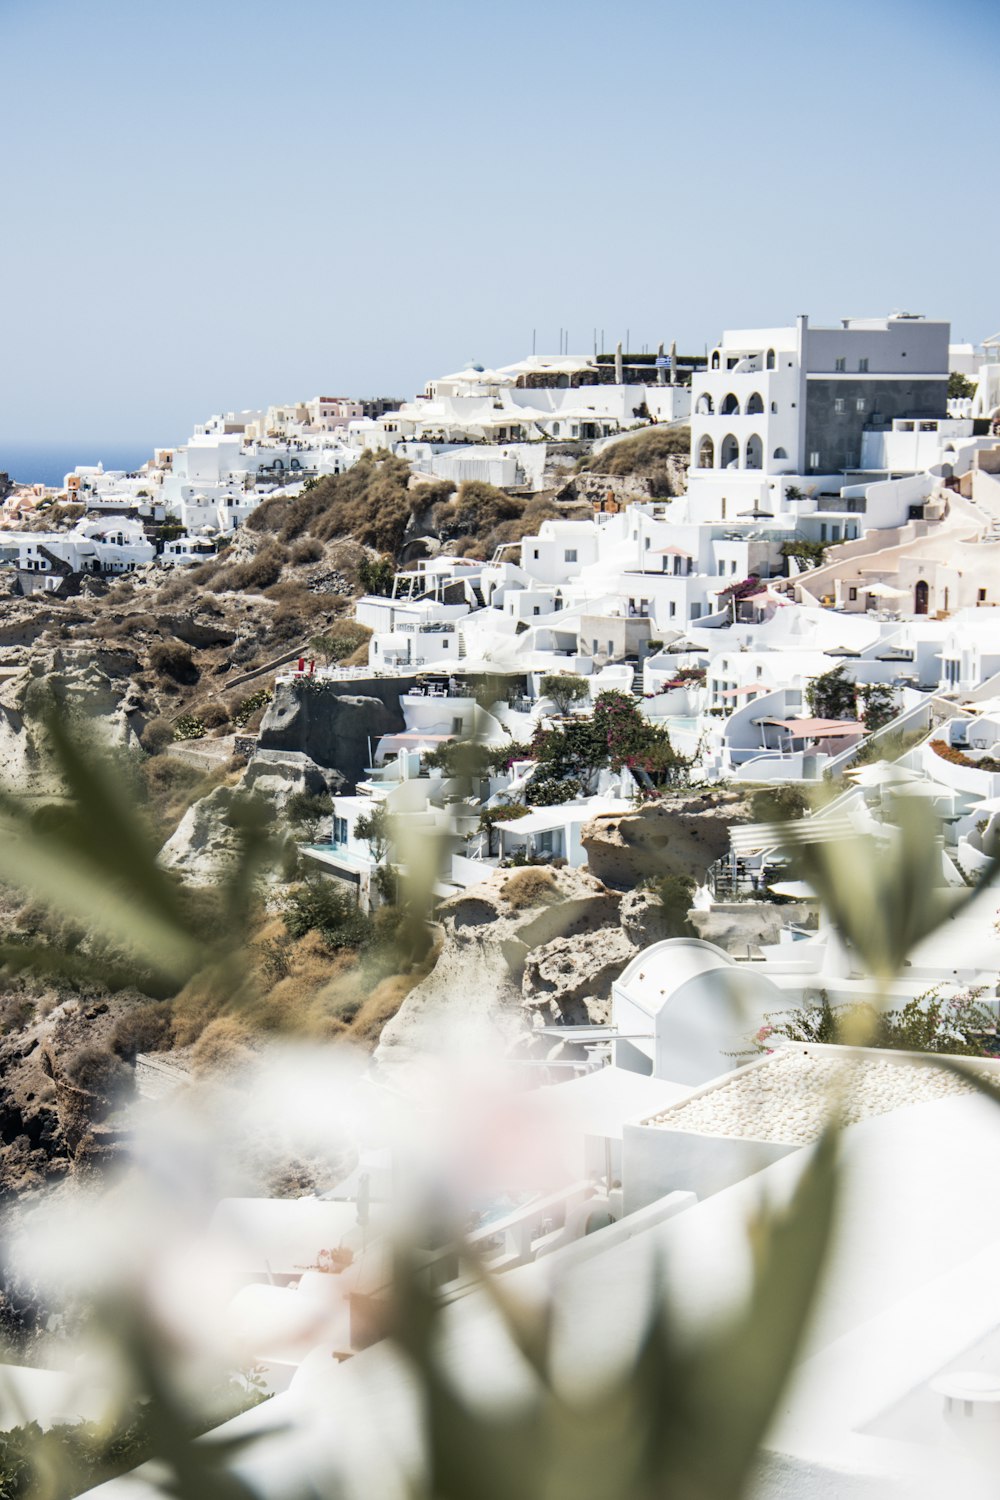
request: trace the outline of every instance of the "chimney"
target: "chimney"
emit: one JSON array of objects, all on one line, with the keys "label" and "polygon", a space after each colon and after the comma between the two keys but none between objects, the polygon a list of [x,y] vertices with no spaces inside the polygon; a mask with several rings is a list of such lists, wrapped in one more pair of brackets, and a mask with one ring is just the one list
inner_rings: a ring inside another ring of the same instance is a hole
[{"label": "chimney", "polygon": [[622,343],[619,339],[616,346],[615,361],[615,383],[619,385],[623,383]]}]

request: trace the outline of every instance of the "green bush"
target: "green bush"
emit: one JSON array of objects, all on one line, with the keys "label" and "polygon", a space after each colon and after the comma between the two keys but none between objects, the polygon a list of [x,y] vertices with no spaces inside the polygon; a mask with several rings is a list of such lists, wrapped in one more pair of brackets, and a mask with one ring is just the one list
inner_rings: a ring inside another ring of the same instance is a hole
[{"label": "green bush", "polygon": [[179,717],[174,726],[176,740],[183,741],[197,739],[204,737],[206,727],[202,720],[195,715],[188,713]]},{"label": "green bush", "polygon": [[297,886],[290,893],[283,909],[284,924],[292,938],[300,938],[310,931],[316,931],[330,950],[363,948],[372,939],[372,920],[360,911],[354,898],[332,881],[317,877]]},{"label": "green bush", "polygon": [[540,682],[540,691],[542,696],[551,700],[560,714],[566,715],[573,705],[589,698],[589,686],[586,680],[575,673],[544,675]]}]

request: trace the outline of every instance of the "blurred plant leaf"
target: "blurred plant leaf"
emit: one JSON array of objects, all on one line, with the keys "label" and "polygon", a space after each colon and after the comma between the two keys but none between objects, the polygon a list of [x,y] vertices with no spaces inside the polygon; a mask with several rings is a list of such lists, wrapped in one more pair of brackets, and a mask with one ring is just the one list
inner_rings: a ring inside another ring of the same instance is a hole
[{"label": "blurred plant leaf", "polygon": [[837,1182],[837,1132],[831,1128],[815,1147],[787,1207],[762,1209],[752,1225],[753,1285],[745,1305],[724,1324],[691,1343],[677,1336],[659,1278],[654,1284],[648,1320],[633,1360],[620,1376],[585,1397],[572,1399],[558,1391],[551,1377],[551,1305],[539,1313],[516,1304],[509,1291],[484,1268],[478,1273],[511,1341],[527,1361],[525,1396],[495,1409],[467,1401],[457,1389],[441,1353],[441,1308],[421,1277],[419,1258],[402,1256],[396,1273],[392,1335],[415,1367],[424,1404],[429,1496],[434,1500],[740,1500],[794,1365],[818,1288],[834,1222]]},{"label": "blurred plant leaf", "polygon": [[823,842],[802,842],[789,836],[785,846],[798,875],[812,886],[838,931],[854,949],[873,978],[884,984],[900,971],[910,950],[961,910],[997,873],[997,860],[991,861],[978,884],[958,894],[940,884],[938,850],[939,820],[922,799],[896,799],[892,823],[886,825],[890,836],[883,841],[866,834]]}]

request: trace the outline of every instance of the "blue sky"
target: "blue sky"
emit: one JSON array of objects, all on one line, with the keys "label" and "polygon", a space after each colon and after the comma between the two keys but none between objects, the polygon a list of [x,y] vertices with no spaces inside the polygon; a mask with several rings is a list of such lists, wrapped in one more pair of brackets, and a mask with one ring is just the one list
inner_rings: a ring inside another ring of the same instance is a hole
[{"label": "blue sky", "polygon": [[990,252],[1000,238],[1000,197],[993,188],[994,66],[999,9],[983,0],[950,10],[918,0],[840,0],[832,7],[780,0],[702,4],[533,0],[355,4],[301,0],[285,8],[252,0],[177,0],[155,8],[132,0],[0,0],[4,132],[1,147],[0,441],[86,438],[178,442],[208,413],[315,394],[410,394],[428,379],[473,359],[500,364],[556,344],[567,327],[572,351],[591,349],[594,328],[638,346],[672,338],[697,351],[726,327],[907,310],[952,318],[954,338],[979,339],[1000,327]]}]

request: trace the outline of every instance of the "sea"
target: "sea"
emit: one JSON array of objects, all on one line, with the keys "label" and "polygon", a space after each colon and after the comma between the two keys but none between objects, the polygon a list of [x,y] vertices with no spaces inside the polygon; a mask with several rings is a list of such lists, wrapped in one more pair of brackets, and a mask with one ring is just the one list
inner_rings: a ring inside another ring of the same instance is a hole
[{"label": "sea", "polygon": [[12,479],[22,483],[40,483],[50,486],[61,486],[66,475],[78,465],[95,465],[101,461],[105,470],[134,470],[153,457],[154,443],[124,443],[117,441],[88,440],[75,443],[40,443],[8,442],[0,437],[0,472],[6,472]]}]

